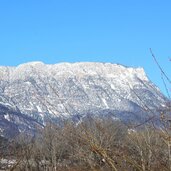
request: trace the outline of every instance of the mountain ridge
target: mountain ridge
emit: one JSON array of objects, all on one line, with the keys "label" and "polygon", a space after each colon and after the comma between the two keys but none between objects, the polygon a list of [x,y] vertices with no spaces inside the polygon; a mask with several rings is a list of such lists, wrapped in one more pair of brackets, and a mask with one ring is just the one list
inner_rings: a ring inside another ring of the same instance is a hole
[{"label": "mountain ridge", "polygon": [[[22,64],[19,65],[15,67],[5,66],[0,66],[1,76],[1,80],[3,75],[5,76],[3,77],[9,77],[13,78],[14,75],[20,74],[23,72],[29,72],[33,69],[38,72],[44,70],[41,70],[42,68],[49,71],[50,73],[50,70],[57,70],[54,72],[58,72],[62,69],[65,73],[67,69],[68,73],[70,70],[70,74],[76,74],[79,72],[83,74],[87,73],[92,75],[101,74],[103,75],[103,71],[107,71],[109,75],[107,76],[112,76],[111,72],[112,68],[119,69],[123,71],[126,70],[131,74],[135,73],[136,74],[144,79],[148,80],[148,79],[144,70],[142,67],[132,68],[134,67],[129,67],[118,64],[107,63],[93,62],[82,62],[70,63],[64,62],[66,63],[50,64],[45,64],[42,62],[39,61],[35,62],[30,62]],[[62,71],[59,73],[61,74],[62,72]],[[115,71],[114,69],[113,72]],[[107,69],[108,67],[108,71]]]},{"label": "mountain ridge", "polygon": [[[49,118],[53,120],[70,119],[78,121],[80,118],[84,118],[88,115],[100,117],[105,115],[111,116],[115,115],[115,117],[126,121],[133,121],[140,122],[152,115],[144,109],[148,106],[150,110],[156,110],[164,108],[168,100],[153,83],[148,78],[143,68],[138,68],[126,67],[121,65],[108,63],[101,63],[85,62],[73,63],[45,64],[41,62],[33,62],[22,64],[16,67],[0,67],[0,104],[7,106],[36,120],[44,125]],[[1,116],[5,120],[5,114]]]}]

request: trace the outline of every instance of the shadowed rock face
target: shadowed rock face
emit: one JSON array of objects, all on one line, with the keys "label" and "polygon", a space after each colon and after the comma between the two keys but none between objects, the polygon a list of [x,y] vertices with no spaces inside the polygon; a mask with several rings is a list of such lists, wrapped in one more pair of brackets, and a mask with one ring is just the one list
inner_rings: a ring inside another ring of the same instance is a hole
[{"label": "shadowed rock face", "polygon": [[[45,124],[46,120],[51,119],[56,120],[69,118],[77,121],[89,115],[99,117],[111,117],[114,119],[120,119],[126,122],[133,121],[140,122],[151,115],[147,110],[147,107],[156,112],[157,110],[165,107],[167,100],[161,93],[157,87],[150,81],[148,79],[143,69],[141,68],[131,68],[120,65],[107,63],[63,63],[52,65],[47,65],[40,62],[33,62],[20,65],[16,67],[0,67],[0,104],[13,111],[22,115],[18,124],[15,120],[18,115],[8,116],[8,112],[1,112],[0,117],[3,122],[7,121],[16,126],[16,130],[19,131],[18,127],[19,123],[27,126],[25,128],[33,127],[35,121],[41,124]],[[28,118],[33,119],[26,124],[24,123]],[[0,125],[2,132],[5,129]],[[23,116],[27,116],[23,122]]]}]

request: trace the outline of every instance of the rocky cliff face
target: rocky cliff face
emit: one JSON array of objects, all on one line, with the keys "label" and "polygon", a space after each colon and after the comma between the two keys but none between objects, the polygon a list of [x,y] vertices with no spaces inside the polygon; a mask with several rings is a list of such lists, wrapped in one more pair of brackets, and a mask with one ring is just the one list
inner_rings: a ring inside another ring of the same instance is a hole
[{"label": "rocky cliff face", "polygon": [[[47,65],[41,62],[33,62],[20,65],[16,67],[0,67],[0,123],[1,132],[5,131],[5,126],[2,126],[5,121],[15,125],[17,131],[22,131],[28,128],[33,128],[37,123],[44,124],[49,119],[57,120],[69,118],[75,121],[79,121],[89,115],[98,117],[105,116],[115,119],[120,119],[125,122],[134,121],[139,122],[145,120],[150,115],[149,109],[155,111],[164,107],[168,100],[163,96],[159,90],[147,77],[143,69],[141,68],[131,68],[120,65],[107,63],[63,63],[52,65]],[[8,109],[4,113],[3,108]]]}]

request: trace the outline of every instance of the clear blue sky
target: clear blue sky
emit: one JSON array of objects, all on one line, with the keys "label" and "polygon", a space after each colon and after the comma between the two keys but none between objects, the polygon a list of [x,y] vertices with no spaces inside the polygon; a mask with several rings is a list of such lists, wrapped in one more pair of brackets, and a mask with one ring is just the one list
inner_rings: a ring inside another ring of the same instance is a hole
[{"label": "clear blue sky", "polygon": [[171,0],[82,0],[0,0],[0,65],[7,65],[11,66],[30,61],[42,61],[45,63],[72,62],[85,61],[93,61],[117,63],[129,66],[140,66],[145,68],[146,72],[152,81],[156,83],[164,93],[164,87],[160,78],[160,74],[149,52],[149,48],[152,48],[162,66],[171,77],[171,64],[168,59],[171,55]]}]

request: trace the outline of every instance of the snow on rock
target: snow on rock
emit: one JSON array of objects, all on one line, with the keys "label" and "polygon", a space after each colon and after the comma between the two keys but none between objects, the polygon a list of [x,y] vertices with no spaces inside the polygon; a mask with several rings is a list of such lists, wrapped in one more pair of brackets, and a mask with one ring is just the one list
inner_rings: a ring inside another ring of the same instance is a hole
[{"label": "snow on rock", "polygon": [[[120,116],[129,119],[133,116],[126,113],[139,113],[135,118],[142,118],[141,115],[145,116],[143,109],[144,104],[149,106],[150,109],[164,107],[167,100],[158,89],[147,77],[143,68],[134,68],[123,66],[118,64],[85,62],[71,63],[62,63],[51,65],[40,62],[32,62],[30,63],[22,64],[16,67],[0,67],[0,103],[6,107],[13,106],[12,108],[23,113],[36,119],[42,120],[47,117],[63,117],[84,116],[88,113],[104,113],[104,109],[112,113],[113,111],[118,112],[117,119]],[[141,102],[137,96],[141,96],[142,101]],[[3,116],[8,119],[8,114]]]}]

